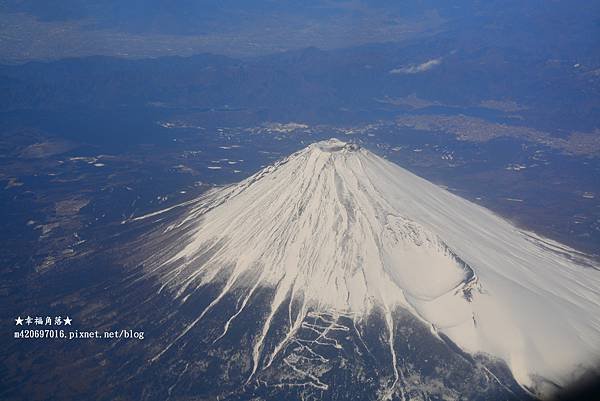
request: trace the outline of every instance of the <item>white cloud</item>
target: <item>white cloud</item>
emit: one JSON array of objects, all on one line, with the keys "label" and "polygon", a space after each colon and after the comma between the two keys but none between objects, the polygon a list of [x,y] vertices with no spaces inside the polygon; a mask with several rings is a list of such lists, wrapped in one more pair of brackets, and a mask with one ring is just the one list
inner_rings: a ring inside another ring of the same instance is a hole
[{"label": "white cloud", "polygon": [[394,74],[414,74],[418,73],[425,72],[432,69],[441,64],[442,60],[441,58],[429,60],[423,63],[415,65],[411,65],[390,70],[389,73]]}]

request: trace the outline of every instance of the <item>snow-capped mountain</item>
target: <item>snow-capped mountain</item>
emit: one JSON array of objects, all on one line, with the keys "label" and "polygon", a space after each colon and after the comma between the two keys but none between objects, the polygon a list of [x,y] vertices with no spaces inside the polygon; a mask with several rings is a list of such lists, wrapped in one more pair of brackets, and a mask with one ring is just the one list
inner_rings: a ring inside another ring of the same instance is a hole
[{"label": "snow-capped mountain", "polygon": [[[236,325],[248,325],[247,313],[255,317],[249,364],[243,381],[248,384],[281,358],[292,343],[308,345],[299,341],[299,331],[320,333],[311,344],[326,343],[335,349],[343,346],[332,335],[351,330],[350,326],[365,327],[372,314],[381,315],[383,323],[377,334],[387,346],[391,376],[380,395],[380,399],[404,399],[409,377],[397,341],[403,335],[397,323],[397,310],[405,310],[429,328],[431,335],[443,341],[449,339],[467,355],[482,355],[505,362],[518,383],[539,395],[546,395],[596,367],[600,357],[600,272],[598,266],[573,249],[520,229],[491,212],[445,190],[356,145],[334,139],[315,143],[235,185],[214,190],[180,207],[187,211],[162,227],[158,250],[145,259],[144,275],[158,279],[158,292],[168,294],[185,306],[202,288],[217,288],[212,298],[153,356],[152,362],[158,361],[188,338],[225,300],[236,300],[222,318],[222,324],[211,336],[212,345],[226,338]],[[306,376],[306,384],[325,391],[331,386],[323,378],[289,359],[283,360],[294,373]],[[170,209],[142,216],[134,220],[161,220]],[[309,347],[312,360],[325,357]],[[268,297],[261,297],[261,311],[256,313],[258,299],[267,289]]]}]

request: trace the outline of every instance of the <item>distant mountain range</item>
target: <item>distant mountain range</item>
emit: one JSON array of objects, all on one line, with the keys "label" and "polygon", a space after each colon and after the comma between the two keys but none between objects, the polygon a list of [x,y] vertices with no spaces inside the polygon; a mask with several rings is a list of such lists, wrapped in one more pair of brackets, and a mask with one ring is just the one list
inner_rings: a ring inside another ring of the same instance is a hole
[{"label": "distant mountain range", "polygon": [[[473,113],[473,109],[491,109],[499,119],[518,116],[519,123],[552,132],[592,131],[600,125],[598,108],[600,103],[600,67],[590,54],[586,60],[551,59],[545,54],[530,53],[511,48],[472,46],[456,40],[430,39],[410,43],[373,45],[326,51],[312,48],[249,59],[238,59],[207,54],[187,58],[175,57],[139,60],[104,57],[92,57],[0,67],[0,110],[5,111],[146,108],[243,110],[271,120],[307,120],[315,122],[342,121],[347,118],[370,120],[414,109],[414,101],[398,102],[393,99],[417,99],[419,105],[450,113]],[[436,59],[426,69],[417,67]]]}]

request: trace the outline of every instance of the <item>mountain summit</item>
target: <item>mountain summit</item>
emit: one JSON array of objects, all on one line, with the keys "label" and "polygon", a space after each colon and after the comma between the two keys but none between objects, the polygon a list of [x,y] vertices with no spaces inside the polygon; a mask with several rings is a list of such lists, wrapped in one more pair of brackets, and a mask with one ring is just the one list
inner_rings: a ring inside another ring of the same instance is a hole
[{"label": "mountain summit", "polygon": [[[221,326],[212,333],[211,344],[217,344],[242,326],[254,326],[249,364],[245,377],[246,385],[285,354],[290,344],[300,344],[299,331],[311,330],[321,333],[314,344],[328,343],[334,348],[343,348],[339,341],[331,341],[335,333],[352,330],[341,319],[363,328],[373,314],[381,315],[381,330],[373,334],[386,344],[391,375],[380,395],[382,399],[403,398],[410,373],[398,344],[406,333],[398,323],[398,310],[410,313],[434,337],[449,344],[467,357],[481,355],[505,362],[518,384],[539,395],[546,395],[595,367],[600,357],[600,270],[576,250],[517,228],[500,217],[425,180],[355,144],[333,139],[313,144],[237,184],[217,189],[186,205],[186,213],[161,230],[161,250],[145,262],[145,273],[160,282],[159,292],[167,292],[184,305],[205,287],[215,288],[212,298],[153,358],[153,362],[161,359],[222,304],[233,297],[232,308],[218,313],[226,315]],[[321,390],[329,388],[325,378],[296,364],[293,372],[305,372],[307,380]],[[167,212],[160,211],[136,219],[150,219]],[[356,329],[361,337],[369,333]]]}]

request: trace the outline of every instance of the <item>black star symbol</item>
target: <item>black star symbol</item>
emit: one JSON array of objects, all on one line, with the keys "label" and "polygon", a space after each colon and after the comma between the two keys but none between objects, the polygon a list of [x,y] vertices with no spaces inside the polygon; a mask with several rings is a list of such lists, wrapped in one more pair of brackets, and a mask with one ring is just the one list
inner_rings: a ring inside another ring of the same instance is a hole
[{"label": "black star symbol", "polygon": [[19,325],[23,325],[23,320],[20,316],[16,318],[15,321],[16,323],[14,324]]}]

